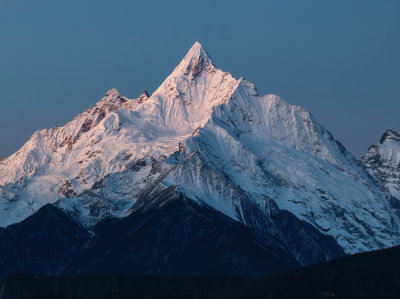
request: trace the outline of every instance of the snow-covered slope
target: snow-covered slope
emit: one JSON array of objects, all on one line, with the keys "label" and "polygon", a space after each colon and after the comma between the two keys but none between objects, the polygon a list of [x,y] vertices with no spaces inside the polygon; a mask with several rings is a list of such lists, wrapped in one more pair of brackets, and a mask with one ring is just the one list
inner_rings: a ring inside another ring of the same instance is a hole
[{"label": "snow-covered slope", "polygon": [[351,253],[391,246],[399,243],[399,219],[391,209],[385,194],[376,185],[360,162],[356,159],[339,143],[303,108],[291,105],[274,95],[260,96],[254,85],[243,79],[238,80],[216,68],[204,49],[197,42],[172,73],[150,97],[144,94],[136,100],[130,100],[119,95],[116,90],[110,90],[100,102],[63,127],[36,132],[18,152],[0,163],[0,225],[5,226],[24,219],[46,203],[55,203],[73,215],[88,227],[107,217],[121,217],[129,215],[131,206],[139,199],[155,190],[176,186],[178,192],[202,205],[207,205],[238,221],[258,230],[269,231],[271,214],[275,207],[288,211],[301,220],[309,223],[321,232],[334,237],[347,253]]},{"label": "snow-covered slope", "polygon": [[238,87],[228,102],[215,107],[212,116],[205,126],[198,131],[197,135],[187,141],[188,151],[197,153],[191,164],[172,173],[166,180],[170,184],[178,185],[193,197],[198,199],[240,221],[247,221],[243,211],[243,201],[252,201],[266,214],[266,198],[272,198],[281,209],[288,210],[299,218],[312,224],[322,232],[333,236],[346,251],[350,253],[390,246],[398,243],[398,220],[391,209],[385,196],[375,185],[361,164],[319,124],[314,119],[306,110],[288,104],[275,95],[258,96],[254,86],[241,79]]},{"label": "snow-covered slope", "polygon": [[154,157],[167,156],[178,150],[180,142],[190,135],[210,118],[212,107],[228,100],[238,82],[230,75],[215,68],[200,44],[196,43],[175,70],[153,94],[149,99],[145,93],[135,101],[120,96],[116,89],[109,90],[102,100],[63,127],[37,131],[19,151],[0,163],[0,227],[22,220],[47,203],[52,203],[63,197],[72,197],[92,187],[93,184],[108,174],[124,170],[127,164],[149,155]]},{"label": "snow-covered slope", "polygon": [[400,134],[391,130],[387,130],[382,136],[379,144],[371,145],[367,153],[363,158],[364,163],[369,173],[387,189],[393,197],[400,201]]}]

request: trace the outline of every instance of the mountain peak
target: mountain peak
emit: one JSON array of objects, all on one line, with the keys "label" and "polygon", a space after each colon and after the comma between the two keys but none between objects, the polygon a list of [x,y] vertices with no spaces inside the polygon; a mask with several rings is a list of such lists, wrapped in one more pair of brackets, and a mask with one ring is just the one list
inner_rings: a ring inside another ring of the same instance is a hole
[{"label": "mountain peak", "polygon": [[117,89],[113,88],[109,90],[108,90],[105,95],[100,102],[97,103],[97,106],[111,105],[115,105],[120,103],[121,101],[125,102],[123,97],[120,94]]},{"label": "mountain peak", "polygon": [[148,92],[145,90],[140,96],[137,100],[137,101],[139,104],[144,102],[148,100],[149,96]]},{"label": "mountain peak", "polygon": [[400,134],[395,131],[389,129],[385,131],[385,132],[382,136],[380,140],[380,142],[381,144],[389,140],[392,140],[396,142],[400,142]]},{"label": "mountain peak", "polygon": [[113,88],[112,88],[106,92],[106,97],[110,96],[110,97],[114,96],[118,97],[119,95],[119,93],[117,89]]},{"label": "mountain peak", "polygon": [[199,42],[195,42],[194,44],[188,52],[175,70],[178,71],[182,71],[184,75],[196,77],[200,74],[203,70],[213,66],[213,63],[207,52]]}]

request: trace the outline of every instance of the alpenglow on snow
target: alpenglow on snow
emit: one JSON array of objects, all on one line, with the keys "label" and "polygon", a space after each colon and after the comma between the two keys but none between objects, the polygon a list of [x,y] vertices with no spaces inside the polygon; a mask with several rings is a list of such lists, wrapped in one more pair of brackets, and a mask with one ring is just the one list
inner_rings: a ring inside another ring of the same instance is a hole
[{"label": "alpenglow on snow", "polygon": [[0,163],[0,226],[5,227],[23,220],[47,204],[52,204],[72,216],[89,230],[97,223],[109,217],[123,218],[132,213],[132,207],[139,198],[172,187],[186,198],[201,206],[206,206],[250,228],[263,232],[273,231],[272,211],[285,211],[310,226],[323,235],[333,237],[347,254],[399,245],[399,219],[392,207],[388,195],[371,176],[360,161],[351,154],[305,109],[288,104],[276,95],[259,95],[255,86],[243,78],[237,79],[227,72],[218,69],[200,44],[196,42],[179,64],[151,96],[144,92],[138,99],[130,99],[120,95],[116,89],[109,90],[103,99],[62,127],[37,131],[21,149]]}]

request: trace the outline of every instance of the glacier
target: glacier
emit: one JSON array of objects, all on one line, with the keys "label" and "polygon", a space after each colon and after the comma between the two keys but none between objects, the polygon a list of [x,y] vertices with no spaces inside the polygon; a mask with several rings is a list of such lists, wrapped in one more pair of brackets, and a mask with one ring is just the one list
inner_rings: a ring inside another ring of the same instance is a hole
[{"label": "glacier", "polygon": [[[128,217],[132,212],[132,208],[140,199],[173,187],[176,192],[200,205],[209,207],[248,227],[265,232],[277,229],[277,224],[270,220],[275,211],[285,211],[318,230],[321,234],[333,237],[347,254],[389,247],[400,244],[400,220],[389,195],[378,183],[369,169],[349,152],[305,109],[289,104],[276,95],[260,95],[254,85],[243,78],[238,79],[216,67],[204,48],[197,41],[179,64],[151,96],[144,92],[138,99],[128,99],[112,89],[96,104],[64,126],[36,132],[20,150],[0,162],[0,226],[5,227],[22,221],[47,204],[52,204],[66,211],[90,231],[96,224],[105,219]],[[397,181],[388,187],[394,192],[399,185]]]}]

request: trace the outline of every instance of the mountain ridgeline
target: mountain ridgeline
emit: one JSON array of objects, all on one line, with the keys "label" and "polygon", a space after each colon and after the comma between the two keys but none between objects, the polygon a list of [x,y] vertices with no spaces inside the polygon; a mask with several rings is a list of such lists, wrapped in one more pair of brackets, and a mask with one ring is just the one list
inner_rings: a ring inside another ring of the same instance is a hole
[{"label": "mountain ridgeline", "polygon": [[400,138],[398,133],[387,130],[378,145],[372,145],[361,161],[355,158],[305,109],[288,104],[276,95],[260,95],[254,85],[242,78],[238,79],[218,69],[200,43],[195,43],[180,63],[151,96],[146,91],[135,100],[120,95],[116,89],[109,90],[103,99],[62,127],[37,131],[19,151],[0,162],[0,278],[19,272],[30,272],[49,275],[73,274],[83,272],[128,272],[142,274],[188,275],[221,274],[259,276],[339,258],[349,254],[386,248],[400,244]]}]

